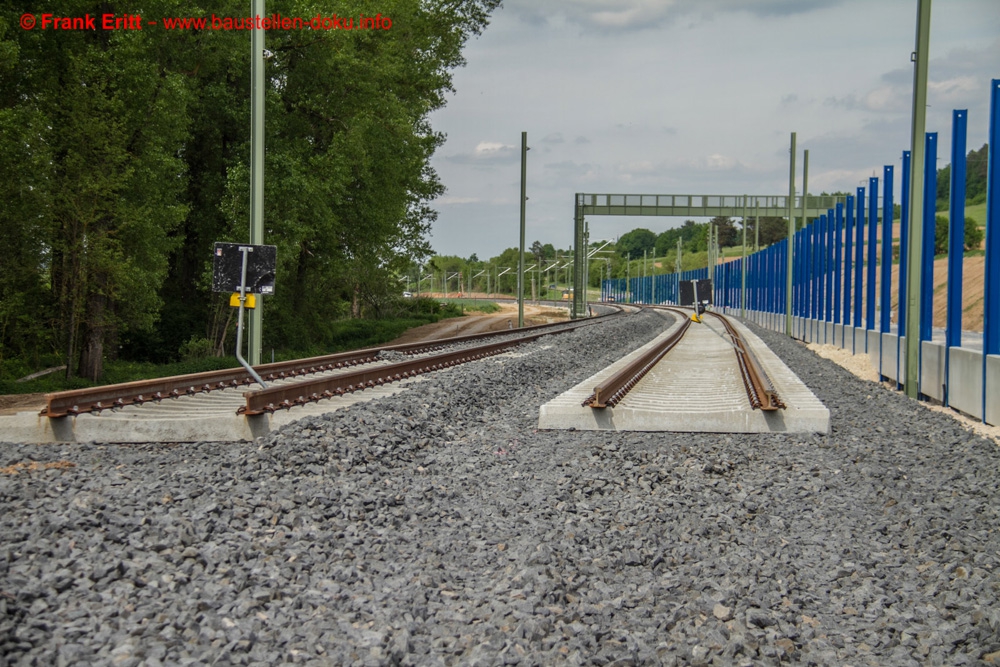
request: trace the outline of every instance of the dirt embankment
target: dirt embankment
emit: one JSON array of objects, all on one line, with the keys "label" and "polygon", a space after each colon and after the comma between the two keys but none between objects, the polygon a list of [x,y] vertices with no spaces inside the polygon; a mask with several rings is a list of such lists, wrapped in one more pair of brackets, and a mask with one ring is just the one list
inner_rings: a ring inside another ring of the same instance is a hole
[{"label": "dirt embankment", "polygon": [[[495,313],[485,314],[476,313],[457,318],[452,318],[410,329],[398,338],[387,344],[390,345],[417,342],[492,331],[499,331],[512,327],[517,328],[517,305],[513,303],[499,303],[501,310]],[[569,309],[524,304],[524,321],[526,326],[555,322],[569,319]]]}]

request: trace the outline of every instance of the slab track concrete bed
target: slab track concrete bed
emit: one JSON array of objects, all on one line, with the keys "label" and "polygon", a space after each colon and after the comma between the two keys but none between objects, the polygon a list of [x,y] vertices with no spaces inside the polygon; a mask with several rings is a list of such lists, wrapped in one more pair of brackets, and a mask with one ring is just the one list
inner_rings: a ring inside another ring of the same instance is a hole
[{"label": "slab track concrete bed", "polygon": [[109,443],[231,441],[252,440],[284,425],[307,416],[321,415],[362,401],[366,401],[400,392],[422,379],[418,377],[272,413],[253,416],[238,415],[235,410],[244,404],[243,393],[259,387],[255,385],[163,400],[159,402],[104,411],[98,414],[84,414],[51,419],[35,411],[0,417],[0,441],[27,443],[96,442]]},{"label": "slab track concrete bed", "polygon": [[755,335],[734,317],[729,318],[754,353],[787,407],[781,410],[767,412],[751,409],[737,366],[734,350],[719,319],[707,315],[701,324],[692,324],[683,339],[613,408],[597,409],[581,406],[595,387],[633,359],[681,326],[680,319],[656,339],[544,405],[540,409],[539,428],[546,429],[752,433],[781,432],[829,432],[829,411],[788,367]]}]

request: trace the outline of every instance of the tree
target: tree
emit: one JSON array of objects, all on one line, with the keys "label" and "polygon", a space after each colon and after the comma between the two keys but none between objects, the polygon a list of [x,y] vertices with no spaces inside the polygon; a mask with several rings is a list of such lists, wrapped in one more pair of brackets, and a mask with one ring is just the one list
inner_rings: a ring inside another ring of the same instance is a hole
[{"label": "tree", "polygon": [[722,216],[717,216],[711,220],[711,224],[714,224],[718,230],[718,242],[720,247],[731,247],[738,244],[739,235],[733,220],[728,217]]},{"label": "tree", "polygon": [[[521,254],[518,248],[508,248],[502,252],[499,256],[491,259],[490,263],[498,273],[502,273],[506,269],[510,269],[500,277],[499,283],[494,289],[499,292],[510,293],[516,292],[517,284],[517,273],[519,258]],[[529,256],[525,254],[525,260],[527,261]]]},{"label": "tree", "polygon": [[656,237],[655,248],[656,256],[665,256],[675,251],[678,238],[682,241],[682,246],[690,252],[696,251],[695,245],[703,245],[700,249],[704,250],[707,236],[707,223],[697,223],[692,220],[686,220],[682,226],[666,230]]},{"label": "tree", "polygon": [[533,257],[533,260],[535,264],[541,265],[544,259],[544,246],[537,240],[532,243],[530,248],[530,252]]},{"label": "tree", "polygon": [[[970,150],[966,157],[966,201],[972,203],[981,203],[985,201],[987,186],[988,156],[988,144],[984,144],[979,150]],[[951,166],[950,164],[937,171],[936,192],[936,211],[948,211],[950,194]]]},{"label": "tree", "polygon": [[[0,70],[0,89],[10,92],[0,103],[6,113],[29,122],[24,138],[32,173],[5,165],[0,181],[14,186],[23,205],[25,196],[38,206],[31,220],[43,261],[34,268],[50,291],[48,319],[56,332],[51,341],[65,351],[68,376],[77,372],[94,381],[101,378],[105,356],[115,357],[122,336],[154,328],[162,303],[159,291],[167,271],[169,251],[177,244],[175,231],[189,210],[183,199],[187,178],[181,152],[188,133],[187,105],[192,97],[188,79],[176,71],[185,54],[167,31],[84,31],[62,34],[57,41],[41,31],[13,32],[17,57]],[[25,222],[7,217],[21,206],[4,209],[0,226],[27,230]],[[58,15],[73,15],[75,4],[64,0],[50,8]],[[145,9],[151,13],[166,12],[167,5],[152,0]],[[32,181],[45,185],[35,191]]]},{"label": "tree", "polygon": [[788,223],[787,219],[780,217],[770,217],[762,216],[760,222],[760,228],[759,239],[762,247],[771,245],[783,239],[787,238],[788,232]]},{"label": "tree", "polygon": [[634,258],[642,256],[644,252],[652,253],[655,249],[656,235],[648,229],[641,228],[637,228],[621,236],[616,243],[616,249],[621,256]]}]

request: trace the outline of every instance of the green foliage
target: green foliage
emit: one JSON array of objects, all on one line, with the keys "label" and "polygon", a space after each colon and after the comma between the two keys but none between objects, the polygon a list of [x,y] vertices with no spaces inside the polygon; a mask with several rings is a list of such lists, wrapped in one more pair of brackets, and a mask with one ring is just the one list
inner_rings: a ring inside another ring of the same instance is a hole
[{"label": "green foliage", "polygon": [[[985,203],[987,188],[988,154],[989,149],[988,144],[984,144],[979,150],[970,150],[966,157],[966,202],[973,204]],[[936,194],[936,211],[944,211],[948,209],[949,204],[951,173],[951,164],[937,171]]]},{"label": "green foliage", "polygon": [[[948,254],[949,229],[950,225],[948,216],[935,215],[935,232],[934,255]],[[966,216],[964,227],[964,250],[973,250],[978,249],[985,236],[984,230],[978,226],[973,218]]]},{"label": "green foliage", "polygon": [[637,228],[621,236],[616,243],[616,249],[620,256],[634,259],[638,257],[642,257],[644,253],[654,254],[656,242],[656,235],[648,229],[641,228]]},{"label": "green foliage", "polygon": [[682,226],[666,230],[656,237],[655,248],[655,254],[659,256],[673,256],[676,252],[676,246],[679,238],[682,243],[682,248],[687,251],[693,250],[694,246],[705,242],[707,226],[687,219]]},{"label": "green foliage", "polygon": [[718,242],[720,247],[728,247],[736,245],[742,237],[738,235],[738,231],[732,219],[724,216],[717,216],[710,221],[710,224],[714,224],[718,231]]},{"label": "green foliage", "polygon": [[216,348],[214,342],[202,337],[193,336],[179,348],[178,352],[182,361],[190,361],[196,359],[202,359],[215,356]]},{"label": "green foliage", "polygon": [[985,230],[977,225],[975,220],[971,217],[965,217],[964,236],[964,246],[966,250],[974,250],[979,248],[985,238]]},{"label": "green foliage", "polygon": [[498,304],[492,301],[485,301],[474,299],[448,299],[443,302],[459,308],[461,312],[477,312],[486,314],[500,312],[501,308]]},{"label": "green foliage", "polygon": [[773,244],[788,237],[788,220],[781,217],[761,217],[759,239],[762,248]]}]

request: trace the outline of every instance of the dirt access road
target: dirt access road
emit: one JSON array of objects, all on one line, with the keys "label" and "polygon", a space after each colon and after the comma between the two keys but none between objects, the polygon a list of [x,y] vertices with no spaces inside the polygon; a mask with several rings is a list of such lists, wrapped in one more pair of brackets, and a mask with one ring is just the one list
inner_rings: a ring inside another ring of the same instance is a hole
[{"label": "dirt access road", "polygon": [[[499,303],[501,310],[495,313],[485,314],[476,313],[456,318],[452,318],[410,329],[397,339],[386,344],[390,345],[417,342],[508,329],[508,320],[515,329],[517,325],[517,305],[513,303]],[[528,304],[524,306],[524,321],[527,326],[569,320],[569,309]]]},{"label": "dirt access road", "polygon": [[[456,318],[451,318],[411,329],[387,345],[425,341],[483,332],[504,330],[508,327],[508,319],[515,328],[517,321],[517,305],[510,303],[500,303],[501,312],[486,314],[472,314]],[[45,405],[44,394],[16,394],[12,395],[0,395],[0,414],[12,414],[23,411],[40,411]],[[567,320],[569,316],[568,309],[525,304],[525,326]]]}]

